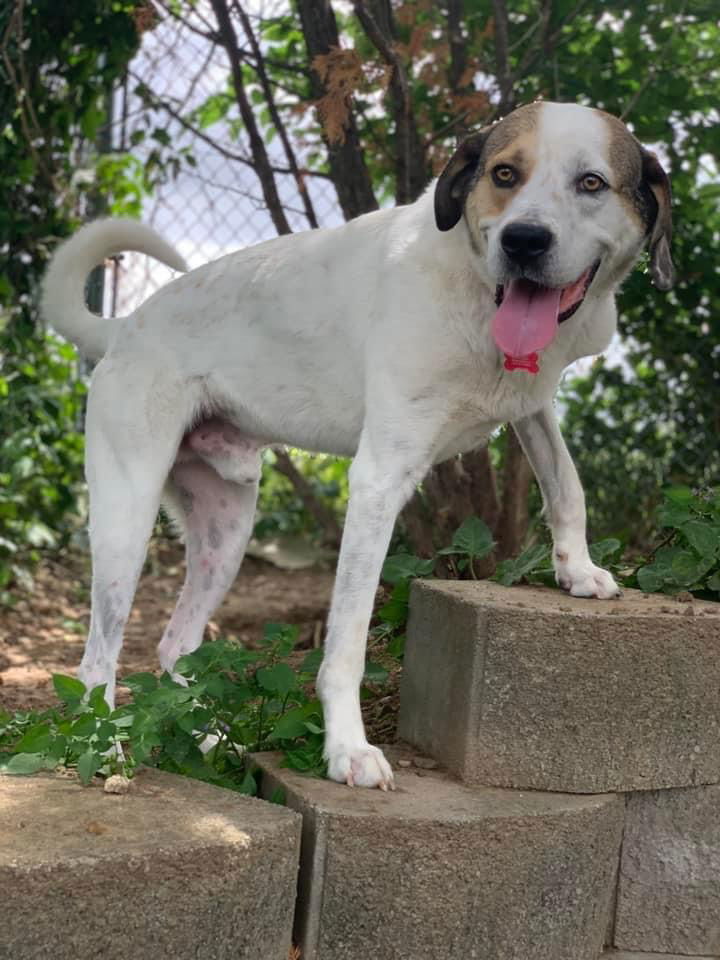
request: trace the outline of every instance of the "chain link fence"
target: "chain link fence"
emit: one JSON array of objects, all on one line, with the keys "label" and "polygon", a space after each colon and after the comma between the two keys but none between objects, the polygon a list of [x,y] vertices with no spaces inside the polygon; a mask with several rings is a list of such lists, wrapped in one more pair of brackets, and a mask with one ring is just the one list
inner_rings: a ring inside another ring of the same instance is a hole
[{"label": "chain link fence", "polygon": [[[164,9],[160,21],[144,32],[141,48],[131,64],[125,83],[114,96],[111,150],[120,153],[128,151],[143,168],[156,162],[160,152],[174,172],[143,201],[142,219],[151,225],[180,251],[192,268],[240,248],[278,235],[265,207],[235,103],[213,123],[205,125],[209,103],[220,102],[228,93],[229,66],[225,50],[206,35],[213,30],[203,2],[181,18]],[[117,315],[126,315],[173,276],[173,271],[141,255],[128,252],[115,264],[113,280],[106,284],[106,309]],[[335,191],[329,179],[311,174],[306,181],[321,227],[343,222]],[[290,174],[276,173],[276,182],[289,221],[294,231],[309,227],[299,203],[296,184]],[[275,0],[256,4],[254,21],[286,13],[286,3]],[[285,163],[274,140],[267,145],[271,160],[281,166]],[[288,132],[298,140],[302,137],[302,117]],[[304,153],[302,141],[293,144],[300,163]]]}]

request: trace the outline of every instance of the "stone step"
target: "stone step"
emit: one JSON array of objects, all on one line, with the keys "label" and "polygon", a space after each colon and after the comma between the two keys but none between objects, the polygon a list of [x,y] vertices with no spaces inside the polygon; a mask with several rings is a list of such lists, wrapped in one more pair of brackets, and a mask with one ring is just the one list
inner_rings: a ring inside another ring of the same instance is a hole
[{"label": "stone step", "polygon": [[413,584],[402,685],[399,736],[434,757],[467,782],[517,788],[577,792],[632,791],[720,782],[720,604],[695,601],[683,603],[669,597],[626,591],[621,599],[610,601],[576,599],[550,588],[504,587],[488,582],[417,581]]},{"label": "stone step", "polygon": [[479,788],[460,784],[439,771],[397,768],[401,754],[392,748],[387,752],[396,770],[397,790],[392,793],[356,788],[308,777],[281,767],[277,755],[263,753],[255,758],[262,771],[262,796],[271,797],[280,790],[286,804],[304,816],[295,935],[303,960],[357,960],[361,957],[402,960],[596,960],[602,948],[616,876],[624,810],[623,798],[612,796],[576,796]]},{"label": "stone step", "polygon": [[643,950],[657,953],[720,957],[720,785],[635,794],[628,799],[613,941],[616,947],[626,950]]},{"label": "stone step", "polygon": [[287,960],[290,944],[300,837],[300,818],[291,811],[193,780],[153,770],[142,770],[126,796],[107,795],[97,786],[82,788],[77,780],[50,776],[18,777],[0,776],[0,957],[15,960],[81,960],[147,958],[182,960]]}]

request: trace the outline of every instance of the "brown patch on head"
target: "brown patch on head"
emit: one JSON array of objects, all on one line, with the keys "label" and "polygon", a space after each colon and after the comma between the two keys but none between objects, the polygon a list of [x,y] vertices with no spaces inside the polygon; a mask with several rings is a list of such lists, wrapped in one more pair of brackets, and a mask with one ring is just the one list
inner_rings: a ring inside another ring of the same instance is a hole
[{"label": "brown patch on head", "polygon": [[536,132],[543,103],[539,101],[518,108],[490,128],[487,141],[486,158],[490,158],[502,153],[521,141],[534,139]]},{"label": "brown patch on head", "polygon": [[669,179],[655,155],[643,148],[621,120],[598,109],[597,112],[609,128],[609,160],[616,182],[612,184],[630,217],[635,219],[643,233],[648,237],[653,280],[660,289],[669,289],[674,283],[674,269],[670,253],[670,241],[672,232],[671,193]]},{"label": "brown patch on head", "polygon": [[459,220],[465,209],[480,217],[499,215],[515,193],[514,189],[498,187],[490,179],[484,176],[489,164],[507,163],[518,169],[521,184],[530,177],[536,154],[535,140],[542,102],[537,102],[519,108],[501,120],[465,140],[451,158],[440,177],[435,191],[435,209],[437,226],[442,230],[451,229]]},{"label": "brown patch on head", "polygon": [[642,161],[640,144],[620,119],[600,110],[595,110],[608,127],[608,157],[614,181],[611,185],[618,194],[629,215],[639,222],[642,228],[647,231],[651,225],[648,221],[649,213],[639,201],[637,194],[642,175]]},{"label": "brown patch on head", "polygon": [[537,130],[542,103],[537,102],[518,109],[499,122],[492,128],[487,140],[474,182],[467,195],[465,207],[472,223],[500,216],[516,194],[517,187],[509,188],[498,187],[486,173],[490,167],[506,164],[513,167],[519,174],[518,187],[530,180],[537,156]]}]

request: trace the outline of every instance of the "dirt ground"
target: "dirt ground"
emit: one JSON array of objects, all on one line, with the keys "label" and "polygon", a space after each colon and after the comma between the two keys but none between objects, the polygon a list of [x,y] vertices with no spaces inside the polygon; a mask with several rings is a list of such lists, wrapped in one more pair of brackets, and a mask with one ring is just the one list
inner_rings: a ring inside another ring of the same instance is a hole
[{"label": "dirt ground", "polygon": [[[52,672],[74,674],[82,655],[89,618],[90,571],[86,555],[70,554],[58,559],[45,559],[35,573],[32,593],[21,593],[14,607],[0,607],[0,707],[10,711],[47,707],[56,702],[51,681]],[[247,556],[235,584],[208,627],[206,636],[220,633],[237,637],[243,643],[252,645],[261,635],[266,622],[285,622],[300,626],[302,647],[312,648],[321,642],[334,577],[330,569],[285,570]],[[139,671],[158,671],[156,648],[185,576],[181,545],[166,541],[153,544],[129,621],[119,667],[119,676]]]}]

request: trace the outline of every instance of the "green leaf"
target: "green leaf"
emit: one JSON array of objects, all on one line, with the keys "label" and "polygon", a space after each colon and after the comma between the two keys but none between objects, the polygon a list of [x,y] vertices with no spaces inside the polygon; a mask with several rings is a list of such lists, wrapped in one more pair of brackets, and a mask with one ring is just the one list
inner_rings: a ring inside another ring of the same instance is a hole
[{"label": "green leaf", "polygon": [[315,676],[320,668],[324,654],[324,649],[320,647],[309,652],[303,660],[300,668],[303,673],[307,673]]},{"label": "green leaf", "polygon": [[275,804],[284,806],[286,803],[286,791],[280,787],[276,787],[273,791],[269,799],[269,802]]},{"label": "green leaf", "polygon": [[80,700],[86,694],[86,689],[84,684],[79,679],[61,674],[53,674],[52,679],[54,688],[59,699],[66,703],[71,704]]},{"label": "green leaf", "polygon": [[99,770],[103,763],[101,755],[89,747],[79,758],[77,766],[79,776],[83,785],[88,785],[97,771]]},{"label": "green leaf", "polygon": [[386,649],[388,654],[393,657],[399,659],[403,657],[406,643],[406,634],[396,634],[388,643]]},{"label": "green leaf", "polygon": [[42,769],[53,768],[54,762],[42,754],[36,753],[20,753],[13,756],[6,762],[0,763],[0,768],[4,773],[14,775],[27,775],[35,773]]},{"label": "green leaf", "polygon": [[394,587],[389,601],[378,610],[378,617],[383,621],[396,628],[405,624],[408,618],[410,585],[408,580],[400,580]]},{"label": "green leaf", "polygon": [[696,499],[691,488],[684,485],[679,485],[664,489],[663,493],[668,500],[675,504],[682,505],[689,505]]},{"label": "green leaf", "polygon": [[110,708],[105,698],[106,688],[107,684],[103,684],[94,688],[90,694],[88,702],[98,717],[107,717],[110,713]]},{"label": "green leaf", "polygon": [[154,674],[147,672],[142,672],[129,675],[122,679],[121,683],[125,686],[129,687],[133,693],[150,693],[157,689],[158,685],[158,679]]},{"label": "green leaf", "polygon": [[642,591],[651,593],[661,591],[666,581],[666,573],[663,569],[659,569],[656,564],[651,564],[641,568],[637,572],[637,579],[639,587]]},{"label": "green leaf", "polygon": [[266,623],[263,629],[263,644],[273,647],[277,656],[282,657],[286,657],[294,648],[297,642],[299,635],[299,627],[292,625],[281,623]]},{"label": "green leaf", "polygon": [[680,528],[688,522],[693,520],[695,516],[694,512],[687,506],[667,501],[658,511],[658,521],[663,527],[674,528]]},{"label": "green leaf", "polygon": [[457,530],[453,538],[452,544],[458,551],[473,557],[483,557],[492,551],[494,543],[491,531],[485,522],[478,517],[473,516],[466,519]]},{"label": "green leaf", "polygon": [[306,714],[304,708],[299,707],[288,711],[280,717],[274,726],[269,736],[269,740],[276,740],[295,739],[304,735],[306,731]]},{"label": "green leaf", "polygon": [[387,681],[389,674],[388,670],[379,664],[368,661],[366,664],[364,674],[364,680],[368,682],[379,684],[385,683]]},{"label": "green leaf", "polygon": [[707,583],[707,587],[711,590],[715,591],[720,592],[720,570],[718,570],[709,577]]},{"label": "green leaf", "polygon": [[690,551],[683,550],[679,550],[673,559],[672,566],[672,575],[677,585],[684,586],[689,586],[694,584],[701,579],[712,565],[712,559],[702,558],[698,558],[696,554]]},{"label": "green leaf", "polygon": [[589,546],[590,557],[594,563],[601,566],[611,560],[618,552],[622,546],[621,542],[617,539],[613,538],[608,538],[595,543]]},{"label": "green leaf", "polygon": [[265,691],[278,694],[280,696],[284,696],[294,689],[297,682],[297,678],[295,674],[288,664],[284,663],[279,663],[272,666],[258,669],[256,676],[259,684]]},{"label": "green leaf", "polygon": [[397,584],[401,581],[418,577],[428,576],[433,572],[435,561],[431,559],[425,559],[409,554],[402,553],[387,557],[382,568],[381,579],[390,584]]},{"label": "green leaf", "polygon": [[253,771],[248,770],[245,775],[238,788],[238,792],[250,796],[257,796],[257,783]]},{"label": "green leaf", "polygon": [[681,529],[691,546],[704,558],[713,558],[717,553],[720,546],[720,531],[716,525],[698,520],[694,520],[684,524]]},{"label": "green leaf", "polygon": [[49,746],[53,738],[53,734],[49,722],[37,724],[26,731],[20,740],[14,747],[14,751],[19,754],[39,754],[46,750]]},{"label": "green leaf", "polygon": [[537,544],[525,551],[518,557],[505,560],[500,562],[492,579],[504,585],[509,586],[521,580],[525,577],[547,568],[550,562],[550,548],[543,544]]},{"label": "green leaf", "polygon": [[72,725],[70,729],[70,734],[73,738],[80,739],[85,739],[96,732],[97,726],[97,719],[92,713],[88,712],[81,715]]}]

